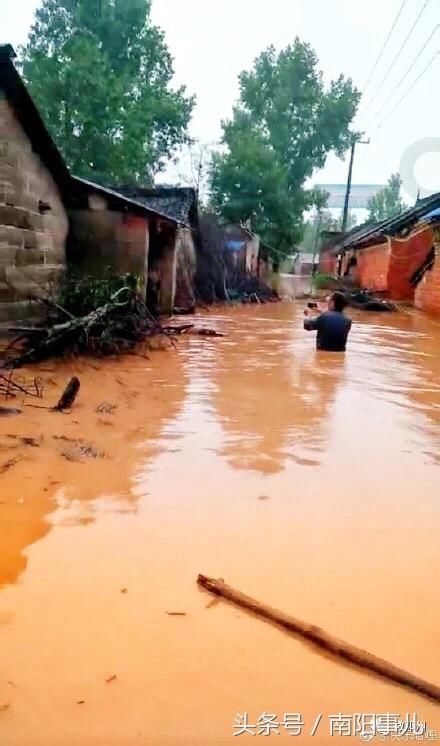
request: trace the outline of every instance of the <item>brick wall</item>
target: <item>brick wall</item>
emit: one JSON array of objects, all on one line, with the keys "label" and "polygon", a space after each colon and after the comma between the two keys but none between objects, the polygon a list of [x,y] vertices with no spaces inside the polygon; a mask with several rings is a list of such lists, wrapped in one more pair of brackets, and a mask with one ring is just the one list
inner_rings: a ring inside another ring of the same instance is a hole
[{"label": "brick wall", "polygon": [[177,263],[176,240],[176,228],[159,220],[149,219],[128,210],[122,212],[108,207],[107,199],[91,193],[88,197],[88,209],[69,209],[70,227],[68,246],[68,255],[69,263],[78,267],[83,274],[102,276],[107,272],[134,274],[139,280],[141,291],[146,292],[148,276],[153,270],[160,282],[160,310],[167,312],[173,309],[176,289],[176,267]]},{"label": "brick wall", "polygon": [[[37,313],[35,305],[26,300],[29,296],[37,297],[46,293],[50,284],[58,281],[64,270],[66,261],[65,250],[68,222],[59,190],[48,170],[34,151],[13,110],[0,89],[0,322],[23,319],[33,316]],[[48,212],[40,213],[39,202],[45,202],[51,208]]]},{"label": "brick wall", "polygon": [[388,289],[388,273],[390,258],[390,248],[388,242],[358,250],[357,255],[357,280],[361,288],[369,289],[375,291],[384,291]]},{"label": "brick wall", "polygon": [[426,272],[421,281],[415,289],[414,304],[420,310],[435,314],[440,316],[440,231],[437,231],[434,237],[436,258],[432,270]]},{"label": "brick wall", "polygon": [[145,287],[148,270],[149,236],[148,219],[126,212],[121,212],[108,209],[106,200],[91,194],[89,198],[89,209],[69,210],[70,224],[68,254],[70,263],[80,268],[83,273],[101,277],[108,271],[119,273],[132,273],[139,278],[141,286]]},{"label": "brick wall", "polygon": [[388,289],[391,298],[395,300],[405,300],[412,301],[414,297],[414,289],[410,284],[409,280],[413,274],[422,263],[428,254],[433,245],[434,237],[431,228],[428,226],[412,233],[403,239],[391,238],[391,253],[389,270],[388,275]]}]

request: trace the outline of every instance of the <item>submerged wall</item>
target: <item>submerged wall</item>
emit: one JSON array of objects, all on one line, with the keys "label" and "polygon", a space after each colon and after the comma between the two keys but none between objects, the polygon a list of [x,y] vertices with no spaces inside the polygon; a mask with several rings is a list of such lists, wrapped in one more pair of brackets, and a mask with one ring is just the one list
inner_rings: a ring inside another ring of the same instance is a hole
[{"label": "submerged wall", "polygon": [[0,321],[18,320],[34,316],[37,310],[34,304],[30,304],[28,298],[47,294],[50,285],[57,283],[65,268],[66,260],[66,239],[68,228],[68,221],[59,190],[50,173],[32,147],[13,110],[0,89]]}]

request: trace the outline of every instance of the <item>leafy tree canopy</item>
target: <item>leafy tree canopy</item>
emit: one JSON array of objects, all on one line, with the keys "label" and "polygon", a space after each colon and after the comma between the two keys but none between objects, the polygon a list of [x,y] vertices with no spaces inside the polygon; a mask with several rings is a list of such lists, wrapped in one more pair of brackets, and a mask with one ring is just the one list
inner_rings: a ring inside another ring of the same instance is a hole
[{"label": "leafy tree canopy", "polygon": [[399,174],[397,173],[391,175],[387,185],[368,201],[368,207],[369,212],[367,219],[370,222],[379,222],[399,214],[408,207],[404,203],[401,197],[401,189],[402,181]]},{"label": "leafy tree canopy", "polygon": [[42,0],[26,45],[22,50],[22,67],[24,76],[41,113],[73,172],[78,175],[105,183],[150,182],[153,173],[160,171],[177,146],[187,139],[186,130],[194,103],[183,88],[172,90],[173,65],[162,31],[150,22],[150,0]]},{"label": "leafy tree canopy", "polygon": [[316,203],[317,196],[313,190],[307,190],[304,185],[315,169],[322,168],[330,151],[342,156],[351,142],[353,135],[348,128],[355,114],[359,96],[350,79],[341,76],[325,86],[316,55],[309,45],[296,38],[294,43],[279,53],[271,46],[256,59],[253,69],[240,75],[240,96],[231,120],[223,123],[223,149],[213,159],[211,193],[213,206],[229,219],[237,221],[251,219],[253,227],[267,243],[288,252],[301,237],[304,211]]}]

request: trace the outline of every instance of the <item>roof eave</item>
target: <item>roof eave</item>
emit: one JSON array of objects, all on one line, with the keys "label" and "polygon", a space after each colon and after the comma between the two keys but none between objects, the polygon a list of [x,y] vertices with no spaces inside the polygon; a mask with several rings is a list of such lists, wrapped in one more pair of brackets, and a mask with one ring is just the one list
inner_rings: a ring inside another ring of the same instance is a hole
[{"label": "roof eave", "polygon": [[71,181],[74,183],[80,184],[93,191],[122,203],[127,206],[131,206],[154,218],[162,220],[176,226],[180,224],[178,221],[160,212],[147,207],[143,203],[132,198],[129,198],[122,194],[116,191],[93,182],[78,176],[71,176]]}]

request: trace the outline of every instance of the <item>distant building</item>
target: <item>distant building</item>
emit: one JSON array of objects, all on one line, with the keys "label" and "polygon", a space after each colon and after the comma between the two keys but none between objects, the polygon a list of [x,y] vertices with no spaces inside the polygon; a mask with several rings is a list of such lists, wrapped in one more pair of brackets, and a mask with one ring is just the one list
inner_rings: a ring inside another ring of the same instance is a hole
[{"label": "distant building", "polygon": [[[350,194],[350,209],[368,208],[368,201],[387,185],[356,184],[352,184]],[[315,187],[329,194],[327,208],[344,208],[347,184],[320,184]]]}]

